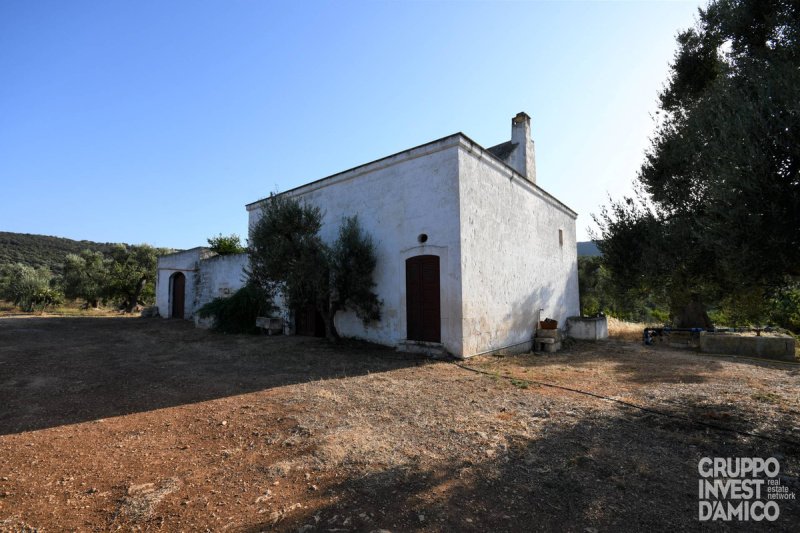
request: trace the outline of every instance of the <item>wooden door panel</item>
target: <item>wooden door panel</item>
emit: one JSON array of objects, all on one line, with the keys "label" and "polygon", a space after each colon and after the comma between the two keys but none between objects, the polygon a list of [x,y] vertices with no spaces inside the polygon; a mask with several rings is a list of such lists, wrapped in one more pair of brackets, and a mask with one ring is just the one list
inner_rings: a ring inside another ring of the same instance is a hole
[{"label": "wooden door panel", "polygon": [[172,289],[172,318],[177,318],[184,319],[185,288],[185,277],[182,273],[178,273],[173,276]]},{"label": "wooden door panel", "polygon": [[324,321],[314,305],[308,305],[295,310],[295,334],[304,336],[325,337],[325,330]]},{"label": "wooden door panel", "polygon": [[440,276],[439,256],[425,255],[410,258],[406,262],[406,292],[407,314],[407,339],[412,340],[434,342],[441,342]]}]

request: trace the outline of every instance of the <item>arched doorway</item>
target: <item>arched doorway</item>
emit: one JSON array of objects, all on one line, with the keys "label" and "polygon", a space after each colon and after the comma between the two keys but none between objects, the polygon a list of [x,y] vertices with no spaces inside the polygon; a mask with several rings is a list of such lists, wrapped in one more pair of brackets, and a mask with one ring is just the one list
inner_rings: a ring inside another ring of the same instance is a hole
[{"label": "arched doorway", "polygon": [[416,341],[441,342],[440,276],[440,260],[438,256],[432,255],[421,255],[406,259],[406,296],[407,318],[407,339]]},{"label": "arched doorway", "polygon": [[172,275],[170,279],[171,291],[171,318],[177,318],[184,319],[185,288],[185,275],[179,272]]}]

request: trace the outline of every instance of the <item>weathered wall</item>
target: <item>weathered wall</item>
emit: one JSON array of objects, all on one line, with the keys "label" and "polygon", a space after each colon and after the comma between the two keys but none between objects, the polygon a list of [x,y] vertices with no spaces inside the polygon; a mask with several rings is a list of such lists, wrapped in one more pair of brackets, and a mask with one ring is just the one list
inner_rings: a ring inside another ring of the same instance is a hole
[{"label": "weathered wall", "polygon": [[192,309],[195,311],[207,303],[218,297],[228,297],[244,285],[246,281],[244,270],[248,264],[248,257],[246,253],[241,254],[221,255],[210,257],[199,262],[199,266],[196,277],[195,296]]},{"label": "weathered wall", "polygon": [[[494,350],[520,351],[529,349],[537,321],[549,316],[564,324],[566,317],[579,314],[575,214],[549,195],[488,155],[466,138],[459,152],[461,229],[461,267],[464,341],[463,354],[467,356]],[[559,229],[563,239],[559,243]]]},{"label": "weathered wall", "polygon": [[[458,145],[461,136],[454,135],[296,189],[288,193],[306,202],[321,207],[324,213],[322,236],[328,243],[335,240],[343,217],[357,214],[363,228],[370,234],[375,242],[378,261],[375,273],[376,291],[383,302],[381,321],[366,328],[353,313],[339,313],[335,319],[339,333],[387,345],[396,345],[406,338],[405,260],[412,256],[430,254],[440,256],[442,343],[450,353],[461,354],[461,293],[459,260],[460,252],[458,184]],[[251,204],[248,208],[251,228],[260,217],[259,204]],[[420,234],[426,234],[429,238],[423,245],[417,241]]]},{"label": "weathered wall", "polygon": [[699,339],[700,352],[765,358],[796,362],[795,351],[795,339],[789,335],[767,334],[760,336],[748,336],[729,333],[700,332]]},{"label": "weathered wall", "polygon": [[[575,213],[462,135],[457,134],[287,192],[324,210],[323,239],[333,242],[343,217],[357,213],[365,230],[375,239],[378,262],[375,275],[379,297],[383,300],[382,321],[365,328],[353,313],[340,313],[335,320],[341,334],[395,346],[406,338],[405,260],[416,255],[430,254],[440,256],[442,327],[442,345],[451,353],[462,357],[493,350],[529,350],[537,321],[547,316],[560,321],[579,313]],[[248,205],[251,228],[260,217],[259,203]],[[420,234],[429,236],[424,245],[417,242]]]},{"label": "weathered wall", "polygon": [[568,336],[576,339],[591,340],[600,340],[608,338],[608,327],[606,317],[587,317],[573,316],[567,318],[565,326],[565,332]]},{"label": "weathered wall", "polygon": [[157,265],[156,302],[161,317],[167,318],[171,317],[171,292],[170,277],[177,272],[182,272],[186,277],[184,306],[185,318],[190,319],[193,314],[195,295],[195,277],[199,260],[210,255],[210,251],[206,248],[194,248],[186,251],[160,256]]}]

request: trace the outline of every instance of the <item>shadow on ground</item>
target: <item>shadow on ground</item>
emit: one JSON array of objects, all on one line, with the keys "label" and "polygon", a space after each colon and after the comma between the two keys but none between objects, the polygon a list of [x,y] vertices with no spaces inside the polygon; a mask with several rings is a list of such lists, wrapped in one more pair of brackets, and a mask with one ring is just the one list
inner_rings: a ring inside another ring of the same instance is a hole
[{"label": "shadow on ground", "polygon": [[[260,531],[476,531],[688,531],[720,528],[730,531],[795,531],[800,515],[800,505],[795,501],[779,502],[781,513],[777,522],[699,522],[698,517],[698,461],[704,457],[777,457],[781,465],[781,484],[800,495],[798,446],[768,440],[748,439],[671,418],[620,408],[614,413],[583,412],[568,428],[555,419],[545,423],[538,438],[516,438],[481,461],[443,461],[432,467],[405,466],[335,477],[341,480],[319,488],[319,504],[281,514],[248,529],[253,533]],[[738,420],[747,420],[747,413],[731,413]],[[672,410],[674,416],[688,414],[682,410]],[[719,405],[717,409],[730,411],[732,407]],[[753,429],[744,422],[741,429]]]},{"label": "shadow on ground", "polygon": [[322,339],[303,337],[229,336],[196,329],[187,321],[128,318],[3,318],[0,324],[0,434],[9,434],[199,402],[308,381],[359,375],[430,363],[416,356],[402,354],[381,346],[345,341],[346,351]]},{"label": "shadow on ground", "polygon": [[514,365],[535,369],[551,369],[559,367],[567,367],[574,372],[595,367],[601,367],[621,381],[642,384],[675,383],[704,383],[716,372],[724,368],[720,362],[709,357],[686,357],[693,355],[685,350],[679,350],[663,346],[644,346],[640,343],[613,340],[597,342],[585,341],[577,341],[570,339],[562,351],[553,354],[538,352],[534,355],[527,354],[510,358]]}]

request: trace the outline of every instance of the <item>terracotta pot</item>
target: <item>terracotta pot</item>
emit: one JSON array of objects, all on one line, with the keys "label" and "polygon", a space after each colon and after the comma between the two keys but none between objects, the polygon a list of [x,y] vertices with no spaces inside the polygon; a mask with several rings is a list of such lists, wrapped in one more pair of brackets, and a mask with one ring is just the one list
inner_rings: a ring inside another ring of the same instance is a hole
[{"label": "terracotta pot", "polygon": [[543,321],[539,321],[539,328],[542,329],[546,329],[550,330],[557,329],[558,323],[558,321],[554,320],[548,318]]}]

